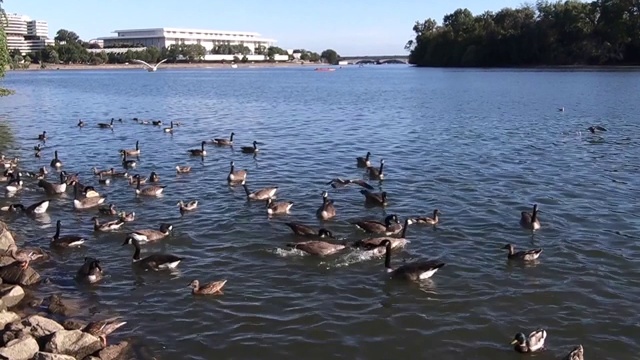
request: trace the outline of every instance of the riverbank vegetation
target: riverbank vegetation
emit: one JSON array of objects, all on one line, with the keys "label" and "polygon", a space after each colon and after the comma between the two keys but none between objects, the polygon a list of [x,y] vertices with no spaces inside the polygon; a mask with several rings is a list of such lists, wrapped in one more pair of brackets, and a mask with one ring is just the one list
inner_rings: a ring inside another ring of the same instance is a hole
[{"label": "riverbank vegetation", "polygon": [[112,64],[124,64],[136,59],[152,63],[168,58],[170,62],[199,62],[208,54],[214,54],[235,55],[236,62],[248,62],[247,55],[252,53],[258,55],[265,55],[270,61],[274,61],[276,55],[289,55],[289,60],[298,59],[302,61],[336,63],[339,57],[334,50],[325,50],[321,55],[317,53],[303,49],[294,50],[290,56],[286,50],[274,46],[267,48],[263,47],[253,50],[243,45],[229,45],[225,44],[219,45],[208,51],[200,44],[173,44],[166,48],[145,47],[141,45],[115,44],[109,48],[141,48],[141,50],[130,49],[119,53],[94,50],[101,48],[96,44],[83,41],[75,32],[64,29],[60,29],[56,34],[54,44],[49,46],[44,50],[24,55],[16,50],[9,53],[8,62],[12,69],[17,69],[29,68],[31,63],[40,64],[41,68],[46,68],[47,64],[89,64],[93,65]]},{"label": "riverbank vegetation", "polygon": [[596,65],[640,65],[640,6],[637,1],[619,0],[599,0],[588,2],[571,0],[556,2],[539,1],[534,5],[525,5],[517,9],[505,8],[495,13],[490,11],[475,16],[467,9],[459,9],[445,16],[440,26],[433,18],[422,21],[414,24],[415,39],[407,42],[406,49],[410,51],[409,62],[418,66],[449,67],[470,67]]},{"label": "riverbank vegetation", "polygon": [[[6,20],[4,9],[2,7],[2,0],[0,0],[0,79],[4,77],[5,70],[10,61],[9,56],[7,45],[6,36],[4,29],[5,20]],[[0,97],[10,95],[13,91],[0,87]]]}]

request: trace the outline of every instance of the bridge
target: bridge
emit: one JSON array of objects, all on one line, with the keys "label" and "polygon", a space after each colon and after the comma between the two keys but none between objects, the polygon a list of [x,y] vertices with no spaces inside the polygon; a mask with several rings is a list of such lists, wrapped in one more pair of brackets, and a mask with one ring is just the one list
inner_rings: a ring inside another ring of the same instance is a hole
[{"label": "bridge", "polygon": [[341,56],[339,61],[347,61],[348,64],[404,64],[408,64],[408,56],[404,55],[380,55],[378,56]]}]

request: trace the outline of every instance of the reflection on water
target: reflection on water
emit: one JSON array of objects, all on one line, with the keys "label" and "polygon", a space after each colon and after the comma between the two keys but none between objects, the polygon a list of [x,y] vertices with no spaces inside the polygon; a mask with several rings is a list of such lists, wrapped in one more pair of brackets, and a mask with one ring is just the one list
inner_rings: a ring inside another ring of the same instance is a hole
[{"label": "reflection on water", "polygon": [[[640,237],[637,205],[639,146],[635,119],[640,73],[422,70],[399,66],[345,68],[327,75],[303,69],[216,70],[139,72],[119,71],[50,71],[9,74],[5,82],[18,94],[0,100],[0,134],[3,154],[20,157],[23,170],[36,171],[50,162],[56,149],[67,173],[78,173],[83,184],[92,185],[121,211],[135,211],[137,218],[115,233],[94,233],[91,221],[97,210],[74,211],[71,193],[52,199],[47,215],[34,218],[3,212],[0,217],[10,224],[20,245],[47,248],[56,220],[63,220],[63,232],[88,237],[84,247],[72,250],[51,250],[51,260],[33,265],[52,283],[33,288],[37,297],[60,291],[92,312],[122,315],[128,322],[109,341],[132,337],[139,345],[137,358],[189,359],[228,358],[300,358],[387,359],[411,354],[431,358],[512,359],[515,355],[507,342],[515,332],[545,327],[549,334],[549,350],[540,358],[558,358],[580,342],[595,359],[631,359],[640,349],[633,336],[640,318],[636,299],[640,296],[640,246],[633,239]],[[409,284],[388,279],[381,258],[352,248],[322,259],[285,247],[298,239],[280,222],[295,221],[328,228],[344,242],[368,237],[348,221],[431,214],[436,207],[443,212],[438,227],[411,225],[407,247],[394,253],[393,264],[437,258],[448,264],[428,280]],[[132,247],[122,245],[126,231],[157,227],[163,222],[174,224],[174,233],[162,242],[142,246],[142,257],[153,252],[172,253],[184,258],[176,273],[143,271],[131,265]],[[162,197],[138,197],[126,178],[113,178],[111,185],[99,184],[91,168],[124,170],[117,150],[134,148],[138,140],[142,151],[130,175],[157,173],[166,189]],[[374,165],[385,158],[385,181],[369,183],[390,195],[388,207],[367,207],[357,187],[333,189],[326,183],[333,178],[367,178],[354,159],[371,151]],[[237,169],[247,169],[250,190],[278,185],[278,199],[295,202],[291,215],[268,219],[263,203],[247,203],[243,188],[227,186],[226,179],[232,159]],[[100,258],[107,277],[95,286],[80,285],[72,278],[86,255]],[[0,206],[19,202],[29,206],[45,197],[34,179],[25,179],[25,189],[0,199]],[[191,280],[211,281],[227,278],[224,296],[194,297],[187,286]],[[527,264],[507,261],[503,245],[512,242],[517,249],[544,248],[539,261]],[[538,202],[543,229],[534,235],[519,228],[519,213]],[[235,147],[207,146],[207,157],[190,157],[186,149],[198,148],[201,141],[228,136],[233,130]],[[335,220],[320,223],[314,215],[327,189],[338,211]],[[198,210],[181,216],[177,201],[198,199]],[[49,134],[40,159],[32,156],[37,137],[43,130]],[[243,154],[239,147],[261,142],[259,155]],[[609,132],[593,135],[583,130],[592,124],[603,124]],[[162,126],[142,125],[131,118],[164,121]],[[106,122],[115,117],[113,131],[97,128],[97,122]],[[171,120],[183,123],[168,134],[162,130]],[[190,174],[176,174],[175,165],[194,167]],[[79,118],[86,122],[84,129],[76,126]]]}]

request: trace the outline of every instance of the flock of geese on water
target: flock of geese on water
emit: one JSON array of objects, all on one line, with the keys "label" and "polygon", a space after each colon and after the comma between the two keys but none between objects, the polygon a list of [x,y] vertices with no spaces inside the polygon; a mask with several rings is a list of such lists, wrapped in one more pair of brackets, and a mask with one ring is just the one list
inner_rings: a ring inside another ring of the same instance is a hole
[{"label": "flock of geese on water", "polygon": [[[352,222],[354,226],[372,236],[352,243],[337,243],[331,231],[325,228],[316,229],[305,224],[294,222],[285,223],[295,235],[306,239],[286,246],[314,256],[326,256],[335,254],[347,248],[356,248],[373,257],[384,256],[384,267],[389,277],[397,280],[418,281],[432,277],[445,263],[432,260],[405,263],[395,268],[391,266],[391,252],[407,246],[406,231],[409,226],[415,224],[438,225],[440,210],[434,209],[431,216],[408,217],[402,224],[396,214],[388,215],[383,221],[371,220]],[[135,212],[119,212],[114,204],[105,204],[106,196],[101,196],[94,186],[81,183],[78,173],[70,174],[63,170],[63,163],[56,150],[49,166],[59,173],[55,181],[47,180],[49,172],[46,167],[41,167],[37,173],[19,170],[19,159],[0,156],[0,163],[5,169],[0,179],[6,182],[5,191],[10,197],[24,188],[23,176],[37,180],[36,186],[43,189],[47,196],[54,196],[73,190],[73,205],[76,210],[97,210],[98,215],[115,216],[115,220],[103,222],[96,216],[92,217],[94,232],[118,231],[125,224],[135,220]],[[160,184],[160,178],[156,172],[151,172],[149,177],[130,173],[137,163],[132,157],[139,157],[141,153],[140,144],[136,141],[135,148],[119,150],[122,160],[123,172],[113,168],[100,170],[94,167],[92,171],[98,184],[107,185],[119,178],[128,182],[137,196],[154,197],[162,195],[166,186]],[[141,257],[141,245],[160,241],[171,234],[174,225],[163,223],[156,229],[140,229],[128,232],[122,245],[132,245],[134,249],[132,260],[134,265],[153,271],[175,269],[183,259],[177,255],[164,253],[154,253]],[[246,183],[248,174],[246,170],[237,170],[231,160],[227,181],[230,186],[244,186],[247,201],[264,201],[267,215],[272,216],[288,214],[294,203],[290,201],[276,201],[277,186],[250,191]],[[387,205],[387,192],[372,192],[375,188],[362,179],[348,179],[336,178],[326,183],[336,189],[354,184],[360,187],[366,205],[383,207]],[[547,332],[539,328],[528,335],[517,333],[511,343],[516,351],[523,353],[534,353],[543,350]],[[62,249],[82,246],[88,240],[83,236],[61,233],[62,223],[57,219],[55,233],[50,240],[50,247]],[[99,282],[103,276],[100,260],[87,256],[77,274],[78,279],[91,283]],[[371,153],[367,152],[366,156],[356,157],[356,167],[365,169],[368,179],[381,181],[385,178],[383,158],[376,167],[371,163]],[[46,213],[50,201],[46,199],[29,206],[17,203],[4,206],[0,210],[34,216]],[[194,295],[221,295],[227,279],[202,284],[196,279],[188,285]],[[30,262],[43,256],[41,251],[13,246],[6,252],[26,269]],[[539,258],[543,249],[516,251],[513,244],[505,244],[508,260],[528,262]],[[202,141],[199,148],[186,150],[187,154],[194,156],[207,156],[206,144],[222,147],[234,146],[234,132],[227,138],[218,138],[208,141]],[[325,221],[335,218],[338,210],[325,190],[316,213],[318,219]],[[533,232],[541,228],[537,203],[533,205],[532,212],[522,211],[520,215],[520,226]],[[125,323],[117,320],[108,320],[101,323],[96,333],[106,343],[106,336]],[[198,207],[198,200],[179,201],[177,205],[182,216]],[[569,360],[583,360],[585,352],[581,344],[563,358]],[[253,141],[252,146],[241,146],[241,153],[257,155],[260,151],[259,142]],[[36,157],[41,157],[42,143],[46,143],[47,135],[46,130],[36,138],[40,141],[34,148]],[[192,167],[178,164],[175,168],[177,175],[191,173]],[[162,126],[162,121],[150,121],[133,118],[138,124]],[[96,127],[114,130],[113,117],[109,123],[98,123]],[[179,122],[171,122],[169,127],[162,128],[165,133],[173,133]],[[80,119],[76,125],[82,129],[88,124]]]}]

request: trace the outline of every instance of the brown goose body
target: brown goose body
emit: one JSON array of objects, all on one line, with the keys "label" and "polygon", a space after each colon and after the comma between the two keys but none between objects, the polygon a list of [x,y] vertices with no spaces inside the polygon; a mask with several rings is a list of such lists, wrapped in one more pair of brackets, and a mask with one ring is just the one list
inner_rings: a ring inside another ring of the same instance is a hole
[{"label": "brown goose body", "polygon": [[296,249],[300,250],[308,254],[316,256],[328,256],[336,253],[346,248],[346,245],[342,244],[333,244],[328,242],[316,240],[308,241],[287,244],[287,246]]},{"label": "brown goose body", "polygon": [[508,255],[508,260],[513,260],[532,261],[538,259],[538,258],[542,252],[542,249],[533,249],[515,252],[515,247],[511,244],[507,244],[502,248],[509,250]]},{"label": "brown goose body", "polygon": [[192,295],[219,295],[223,294],[222,288],[224,287],[227,282],[227,279],[208,283],[201,285],[198,280],[193,280],[189,285],[192,289]]}]

